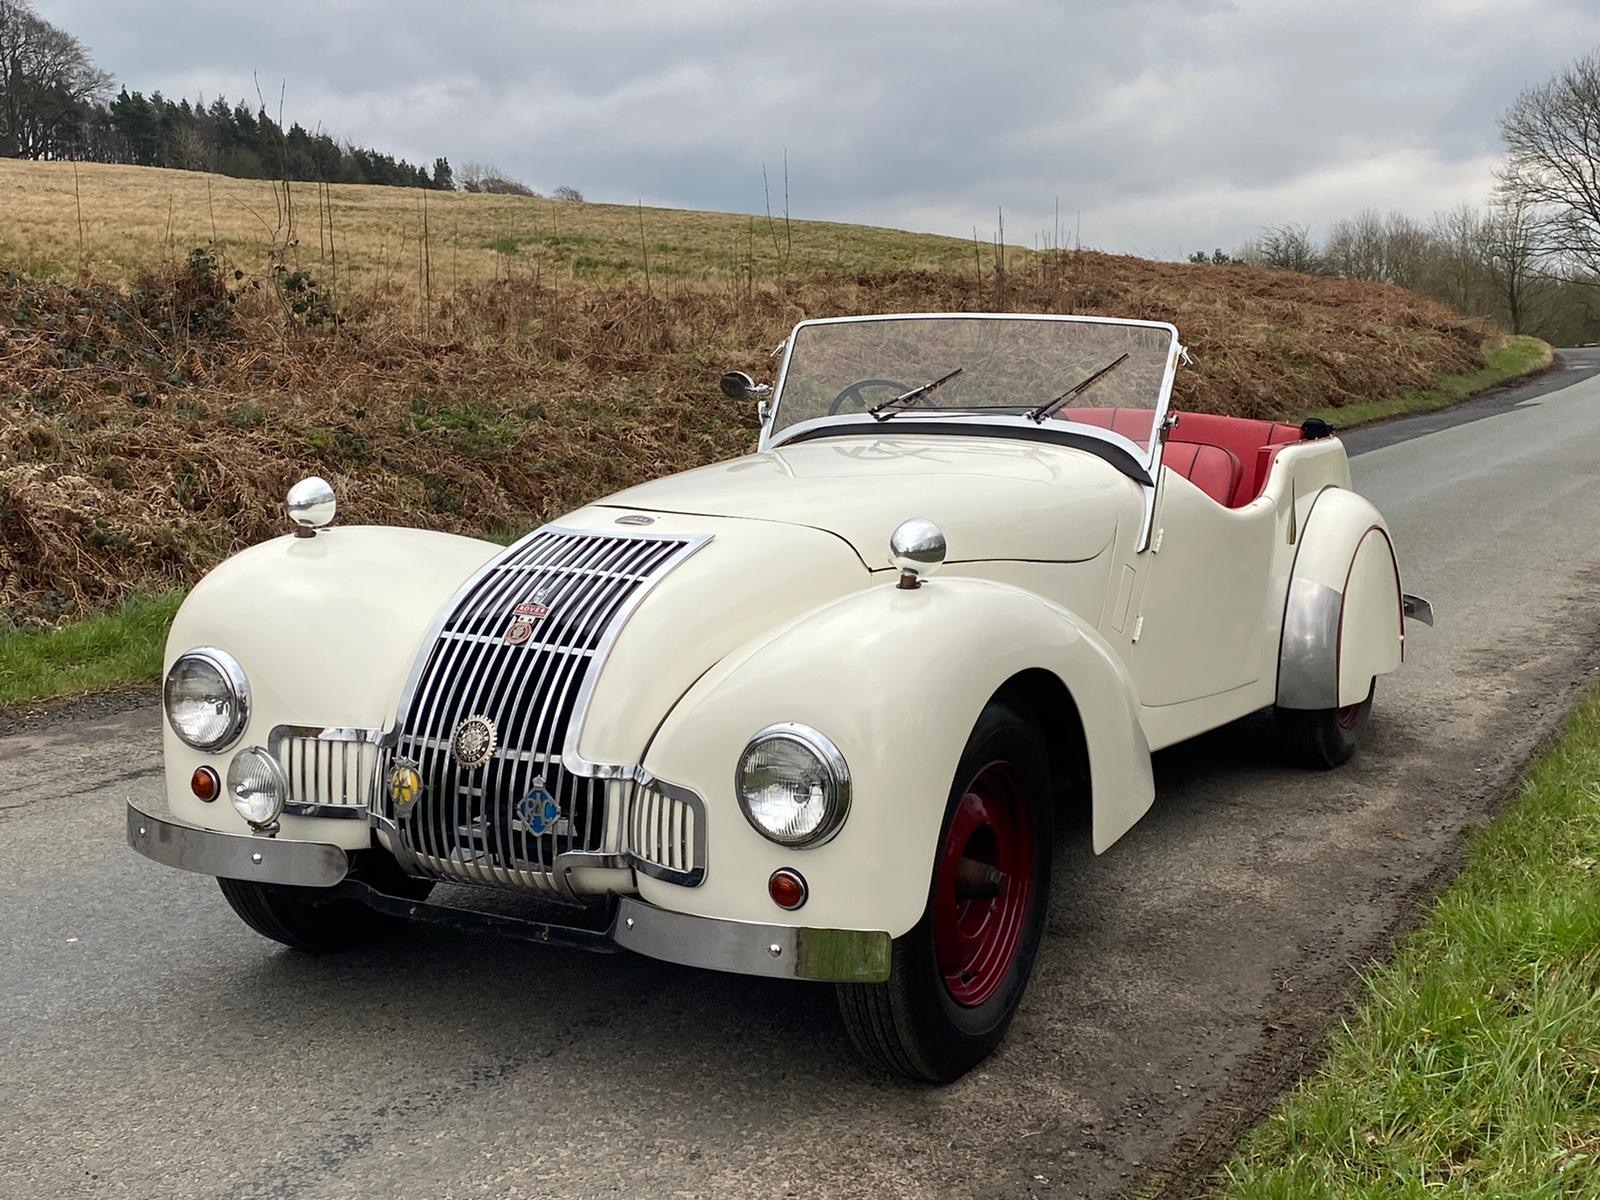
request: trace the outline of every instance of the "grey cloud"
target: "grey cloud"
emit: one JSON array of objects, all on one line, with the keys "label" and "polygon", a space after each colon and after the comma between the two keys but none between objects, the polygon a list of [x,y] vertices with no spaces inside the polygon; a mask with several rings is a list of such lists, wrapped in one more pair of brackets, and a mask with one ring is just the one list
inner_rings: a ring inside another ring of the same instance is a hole
[{"label": "grey cloud", "polygon": [[573,182],[593,198],[751,211],[762,207],[761,163],[775,173],[787,148],[795,215],[988,234],[1003,203],[1009,232],[1023,239],[1051,224],[1054,200],[1081,218],[1087,243],[1171,256],[1196,246],[1233,245],[1272,220],[1323,224],[1362,204],[1428,215],[1431,208],[1486,195],[1496,146],[1495,115],[1519,91],[1600,42],[1600,8],[1583,0],[1344,0],[1061,2],[1042,0],[736,3],[732,0],[500,3],[483,0],[283,0],[277,6],[193,5],[172,0],[42,0],[41,11],[84,38],[102,64],[132,86],[175,94],[254,96],[253,71],[271,97],[287,79],[287,115],[416,159],[488,160],[540,187]]}]

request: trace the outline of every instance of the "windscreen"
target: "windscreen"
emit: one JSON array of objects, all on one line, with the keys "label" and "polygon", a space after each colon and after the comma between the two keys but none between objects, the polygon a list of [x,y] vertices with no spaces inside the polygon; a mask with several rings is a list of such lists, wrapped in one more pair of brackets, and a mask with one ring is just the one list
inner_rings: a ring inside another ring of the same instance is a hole
[{"label": "windscreen", "polygon": [[1151,446],[1173,337],[1167,327],[1072,319],[981,316],[920,317],[878,318],[801,325],[795,333],[771,428],[774,435],[803,422],[829,417],[861,416],[875,408],[899,421],[949,414],[1027,414],[1070,393],[1053,417],[1118,433],[1143,447]]}]

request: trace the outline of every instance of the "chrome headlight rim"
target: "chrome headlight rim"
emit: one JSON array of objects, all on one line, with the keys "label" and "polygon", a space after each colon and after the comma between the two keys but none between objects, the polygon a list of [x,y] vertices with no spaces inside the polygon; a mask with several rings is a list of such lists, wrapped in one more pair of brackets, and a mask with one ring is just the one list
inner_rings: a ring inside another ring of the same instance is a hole
[{"label": "chrome headlight rim", "polygon": [[[211,646],[201,646],[186,651],[174,660],[163,681],[162,696],[163,711],[169,726],[185,745],[200,752],[211,753],[226,751],[238,743],[248,724],[251,706],[249,683],[241,665],[227,652]],[[192,740],[173,719],[170,695],[174,674],[182,663],[192,659],[201,661],[217,672],[231,692],[235,716],[223,733],[208,741]]]},{"label": "chrome headlight rim", "polygon": [[[788,849],[811,849],[827,844],[839,833],[849,814],[851,803],[851,780],[847,762],[835,743],[818,729],[800,722],[777,722],[764,727],[751,737],[739,755],[734,774],[734,791],[741,812],[749,824],[766,840]],[[743,784],[746,762],[753,751],[765,741],[784,740],[801,746],[811,753],[826,770],[833,787],[832,805],[819,827],[802,836],[786,837],[776,834],[757,820],[746,801]]]}]

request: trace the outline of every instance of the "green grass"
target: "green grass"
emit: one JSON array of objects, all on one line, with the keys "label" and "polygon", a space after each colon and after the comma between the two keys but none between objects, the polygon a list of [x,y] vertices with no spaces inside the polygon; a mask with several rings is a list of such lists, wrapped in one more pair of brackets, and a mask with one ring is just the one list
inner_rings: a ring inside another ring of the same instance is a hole
[{"label": "green grass", "polygon": [[154,682],[159,676],[167,631],[183,597],[176,591],[154,597],[129,599],[117,611],[52,630],[0,630],[0,704],[41,700],[83,693],[109,691]]},{"label": "green grass", "polygon": [[1395,959],[1368,976],[1358,1011],[1337,1036],[1322,1070],[1288,1097],[1269,1120],[1248,1137],[1227,1169],[1219,1196],[1234,1200],[1298,1197],[1359,1198],[1600,1196],[1600,698],[1599,691],[1582,704],[1555,749],[1536,766],[1514,806],[1473,841],[1464,871],[1439,900],[1421,929],[1403,941]]},{"label": "green grass", "polygon": [[1471,373],[1441,376],[1433,389],[1425,391],[1406,391],[1389,399],[1320,410],[1307,415],[1325,420],[1337,429],[1347,429],[1398,416],[1433,411],[1453,404],[1489,388],[1544,369],[1551,364],[1553,349],[1540,339],[1525,335],[1506,335],[1487,342],[1484,349],[1485,367]]}]

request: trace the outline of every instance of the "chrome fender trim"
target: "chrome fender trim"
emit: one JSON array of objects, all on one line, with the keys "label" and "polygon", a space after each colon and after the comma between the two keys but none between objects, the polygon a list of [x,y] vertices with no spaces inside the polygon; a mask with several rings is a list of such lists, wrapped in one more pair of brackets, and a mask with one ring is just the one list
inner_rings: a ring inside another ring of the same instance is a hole
[{"label": "chrome fender trim", "polygon": [[773,978],[842,982],[882,982],[889,978],[892,942],[887,932],[788,927],[701,917],[658,908],[631,897],[622,897],[612,930],[616,945],[653,958],[689,966]]},{"label": "chrome fender trim", "polygon": [[1286,708],[1309,710],[1338,708],[1338,644],[1343,595],[1331,587],[1296,577],[1289,585],[1282,634],[1276,705]]},{"label": "chrome fender trim", "polygon": [[207,830],[167,816],[149,813],[129,800],[126,811],[128,845],[137,852],[164,865],[213,876],[292,886],[332,887],[345,878],[349,869],[349,857],[343,849],[332,844],[260,837]]}]

